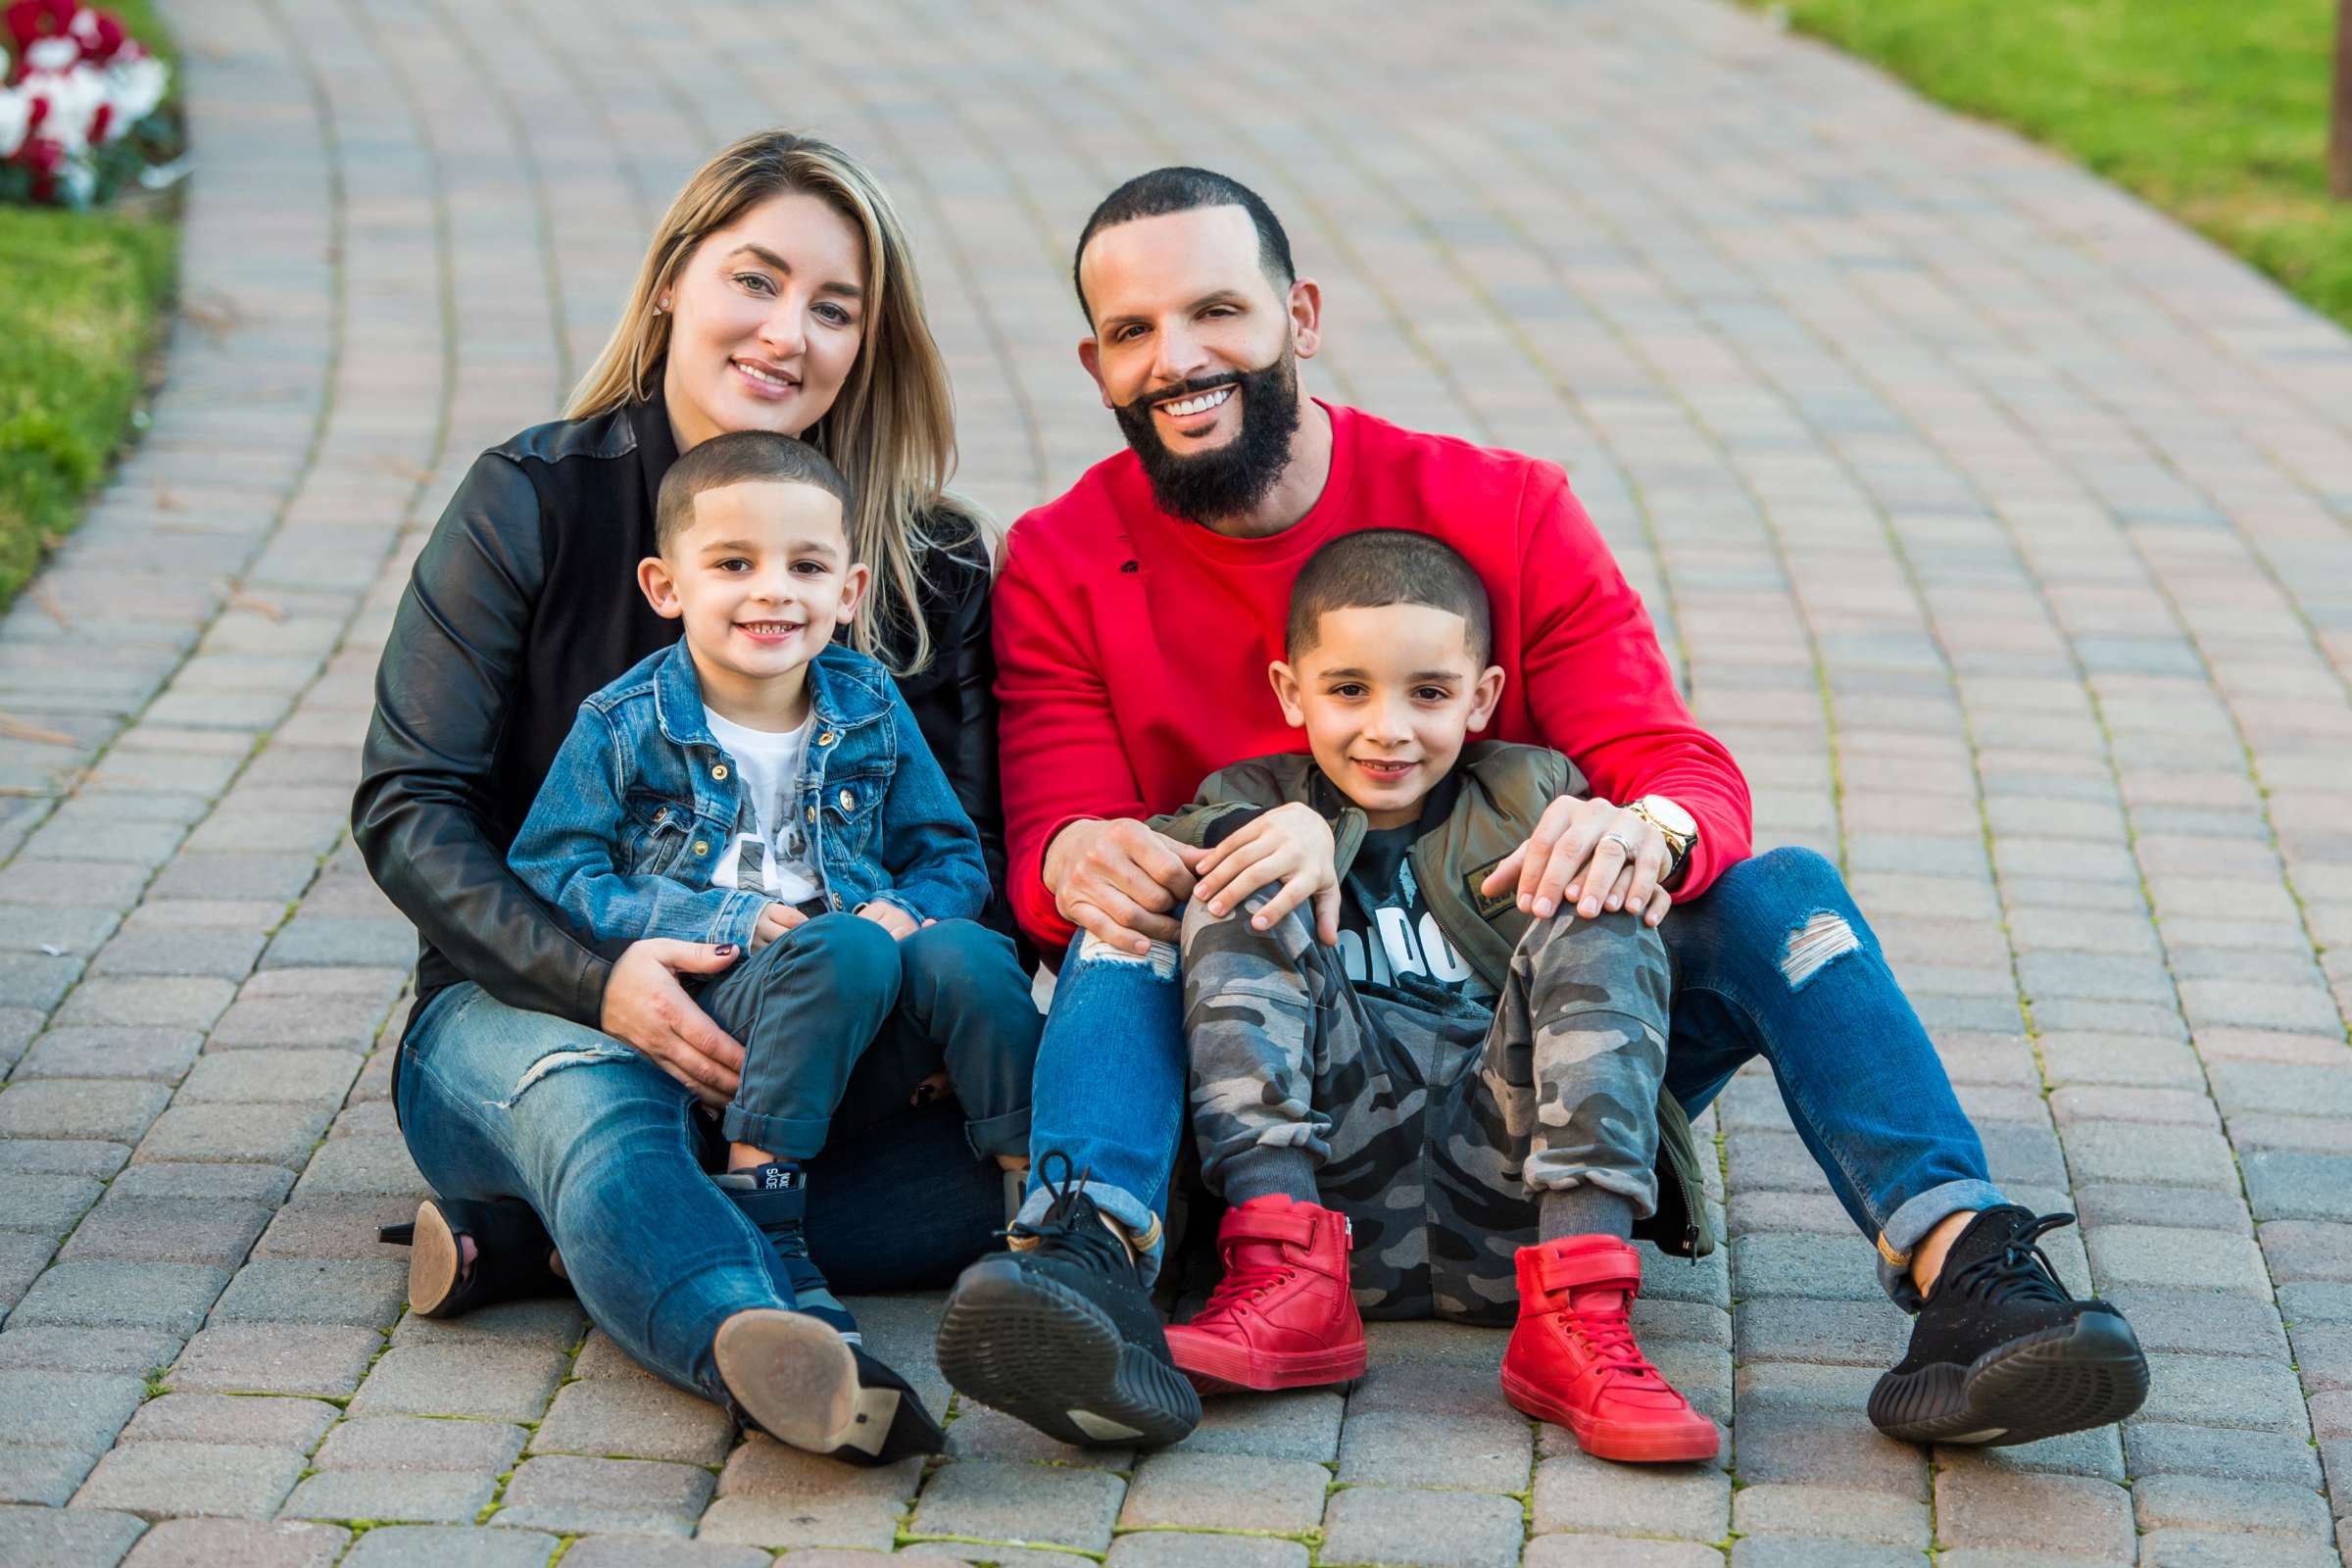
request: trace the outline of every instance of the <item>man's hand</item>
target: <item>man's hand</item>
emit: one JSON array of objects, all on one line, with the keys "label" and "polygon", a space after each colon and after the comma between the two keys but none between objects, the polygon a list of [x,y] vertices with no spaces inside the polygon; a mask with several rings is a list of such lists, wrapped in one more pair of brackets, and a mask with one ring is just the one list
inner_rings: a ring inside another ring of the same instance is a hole
[{"label": "man's hand", "polygon": [[1595,918],[1605,910],[1627,909],[1653,927],[1660,923],[1674,901],[1659,883],[1673,858],[1662,834],[1635,813],[1604,799],[1561,797],[1547,807],[1532,836],[1496,865],[1480,886],[1490,896],[1516,884],[1518,908],[1542,918],[1549,917],[1566,900],[1579,917]]},{"label": "man's hand", "polygon": [[782,903],[772,903],[765,906],[757,923],[749,946],[751,952],[758,952],[786,932],[806,922],[808,917],[796,907]]},{"label": "man's hand", "polygon": [[720,1030],[684,991],[676,978],[679,973],[714,973],[737,961],[735,945],[716,946],[651,938],[628,945],[614,964],[605,990],[599,1027],[606,1034],[639,1051],[707,1104],[722,1108],[735,1093],[745,1054],[741,1045]]},{"label": "man's hand", "polygon": [[882,926],[897,940],[904,940],[919,929],[918,924],[908,912],[894,904],[878,899],[860,906],[856,912],[860,917]]},{"label": "man's hand", "polygon": [[1072,822],[1053,838],[1044,860],[1044,878],[1063,918],[1107,944],[1143,956],[1153,941],[1175,943],[1181,930],[1173,911],[1192,896],[1204,852],[1153,831],[1135,818]]},{"label": "man's hand", "polygon": [[1280,882],[1280,890],[1251,919],[1252,928],[1264,931],[1311,899],[1317,939],[1325,946],[1337,945],[1340,894],[1335,865],[1335,840],[1331,826],[1307,805],[1293,802],[1260,814],[1204,854],[1193,899],[1206,902],[1211,914],[1222,915],[1264,886]]}]

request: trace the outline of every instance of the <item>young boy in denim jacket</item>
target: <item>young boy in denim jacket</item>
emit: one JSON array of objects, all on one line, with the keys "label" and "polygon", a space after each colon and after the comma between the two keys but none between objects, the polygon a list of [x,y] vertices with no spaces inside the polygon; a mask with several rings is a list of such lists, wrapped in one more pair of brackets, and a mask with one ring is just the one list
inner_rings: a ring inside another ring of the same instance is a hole
[{"label": "young boy in denim jacket", "polygon": [[1641,1280],[1636,1233],[1687,1253],[1709,1249],[1702,1186],[1687,1121],[1663,1091],[1669,969],[1659,933],[1633,911],[1537,920],[1479,888],[1556,798],[1584,788],[1568,760],[1543,748],[1464,741],[1490,719],[1501,696],[1486,596],[1475,570],[1446,544],[1419,533],[1375,529],[1342,536],[1309,558],[1294,586],[1286,653],[1269,670],[1286,718],[1305,731],[1311,755],[1263,758],[1213,774],[1194,805],[1153,826],[1210,850],[1183,925],[1182,958],[1194,1127],[1207,1184],[1230,1203],[1218,1237],[1226,1273],[1200,1313],[1167,1334],[1176,1364],[1204,1389],[1306,1387],[1361,1375],[1367,1354],[1360,1314],[1517,1320],[1501,1368],[1505,1397],[1522,1411],[1568,1426],[1589,1452],[1625,1461],[1701,1459],[1717,1451],[1717,1433],[1639,1352],[1626,1314]]},{"label": "young boy in denim jacket", "polygon": [[703,442],[669,467],[657,498],[657,554],[639,564],[639,583],[656,613],[682,622],[682,638],[586,699],[509,854],[514,873],[592,941],[608,947],[656,937],[739,949],[745,956],[701,992],[700,1005],[746,1049],[737,1094],[722,1115],[728,1170],[715,1179],[776,1247],[800,1308],[856,1341],[856,1326],[808,1256],[803,1161],[817,1152],[861,1054],[886,1049],[912,1093],[942,1066],[966,1112],[973,1152],[1012,1170],[1026,1166],[1030,1082],[1042,1023],[1010,941],[975,922],[991,892],[975,831],[884,666],[830,638],[857,611],[868,568],[853,562],[844,520],[851,489],[829,461],[802,442],[768,432],[736,432]]}]

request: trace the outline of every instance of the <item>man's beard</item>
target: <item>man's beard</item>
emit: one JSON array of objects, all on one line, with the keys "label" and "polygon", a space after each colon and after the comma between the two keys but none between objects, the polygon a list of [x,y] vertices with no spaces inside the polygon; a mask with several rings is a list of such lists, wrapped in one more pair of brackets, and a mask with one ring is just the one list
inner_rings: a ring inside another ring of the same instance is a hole
[{"label": "man's beard", "polygon": [[[1122,432],[1143,465],[1158,506],[1170,514],[1200,523],[1249,514],[1271,493],[1291,459],[1291,442],[1300,422],[1295,353],[1287,342],[1279,359],[1259,369],[1197,377],[1173,388],[1160,388],[1113,411]],[[1165,444],[1153,420],[1152,406],[1185,395],[1195,395],[1230,385],[1238,388],[1245,404],[1240,431],[1220,448],[1180,456]]]}]

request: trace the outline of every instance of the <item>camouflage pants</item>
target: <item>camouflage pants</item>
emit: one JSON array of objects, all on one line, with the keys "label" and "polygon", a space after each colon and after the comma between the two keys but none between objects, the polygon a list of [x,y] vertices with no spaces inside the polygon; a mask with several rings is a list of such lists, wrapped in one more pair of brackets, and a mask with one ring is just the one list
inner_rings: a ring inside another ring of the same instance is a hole
[{"label": "camouflage pants", "polygon": [[1474,1003],[1351,986],[1336,951],[1318,945],[1303,914],[1294,913],[1268,932],[1251,930],[1246,909],[1219,918],[1195,905],[1184,920],[1182,966],[1193,1122],[1208,1187],[1221,1192],[1221,1169],[1252,1146],[1293,1146],[1317,1163],[1321,1201],[1347,1214],[1354,1230],[1353,1291],[1366,1316],[1507,1321],[1517,1306],[1513,1252],[1536,1240],[1536,1193],[1589,1183],[1627,1196],[1642,1218],[1656,1208],[1657,1101],[1665,1065],[1670,971],[1659,933],[1625,915],[1536,922],[1513,954],[1505,988],[1491,1012]]}]

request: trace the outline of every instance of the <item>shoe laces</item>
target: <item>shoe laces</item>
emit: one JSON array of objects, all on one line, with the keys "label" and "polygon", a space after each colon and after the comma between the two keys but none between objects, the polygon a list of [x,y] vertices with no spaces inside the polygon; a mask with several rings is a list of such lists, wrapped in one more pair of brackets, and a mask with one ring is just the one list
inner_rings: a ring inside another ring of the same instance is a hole
[{"label": "shoe laces", "polygon": [[1624,1303],[1604,1308],[1567,1308],[1561,1313],[1566,1325],[1579,1335],[1600,1363],[1596,1370],[1604,1376],[1655,1379],[1659,1376],[1639,1348],[1634,1336]]},{"label": "shoe laces", "polygon": [[2056,1279],[2050,1260],[2037,1245],[2039,1238],[2076,1220],[2074,1213],[2060,1212],[2038,1217],[2009,1238],[1998,1250],[1965,1264],[1953,1275],[1952,1284],[1962,1295],[1995,1304],[2016,1300],[2037,1300],[2065,1304],[2073,1300]]},{"label": "shoe laces", "polygon": [[1197,1325],[1206,1320],[1233,1316],[1268,1292],[1288,1281],[1297,1271],[1272,1246],[1250,1247],[1248,1256],[1241,1255],[1242,1248],[1225,1249],[1224,1275],[1193,1321]]},{"label": "shoe laces", "polygon": [[[1068,1155],[1057,1149],[1045,1154],[1038,1163],[1039,1182],[1050,1198],[1048,1209],[1036,1223],[1022,1228],[1025,1235],[1035,1239],[1039,1254],[1058,1253],[1105,1270],[1115,1266],[1132,1270],[1132,1260],[1126,1249],[1101,1216],[1099,1208],[1085,1189],[1091,1174],[1091,1165],[1073,1175]],[[1058,1179],[1052,1173],[1057,1160],[1060,1173]],[[1015,1234],[1009,1229],[997,1233],[1003,1237]]]}]

